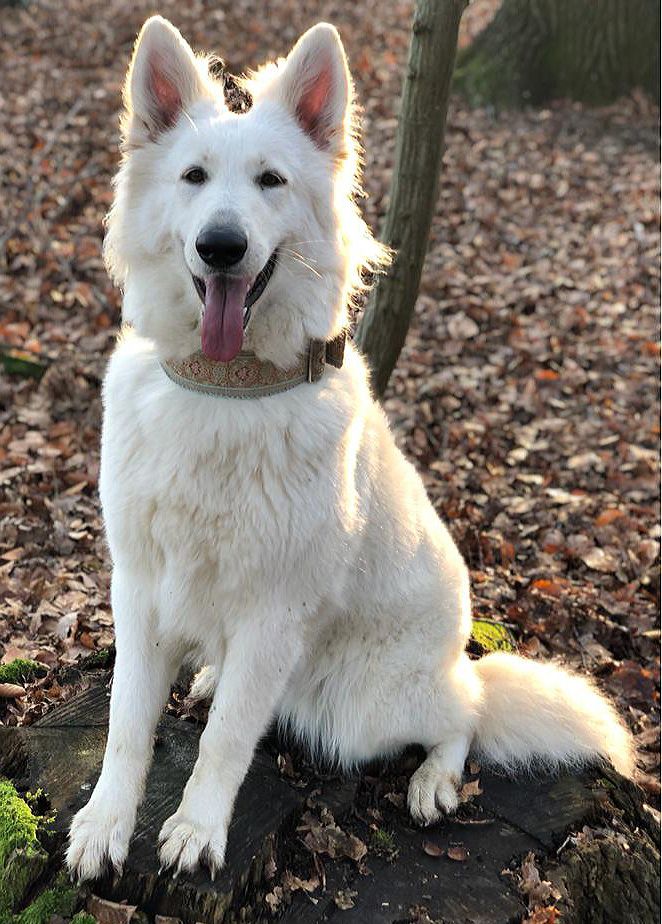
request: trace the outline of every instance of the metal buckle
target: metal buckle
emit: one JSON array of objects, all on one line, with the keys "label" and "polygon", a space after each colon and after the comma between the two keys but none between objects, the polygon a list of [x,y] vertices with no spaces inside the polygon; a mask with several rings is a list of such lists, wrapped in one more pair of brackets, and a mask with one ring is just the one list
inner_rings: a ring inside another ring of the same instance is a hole
[{"label": "metal buckle", "polygon": [[307,362],[306,379],[308,383],[313,383],[319,380],[324,373],[325,361],[325,345],[323,341],[311,339],[309,346]]}]

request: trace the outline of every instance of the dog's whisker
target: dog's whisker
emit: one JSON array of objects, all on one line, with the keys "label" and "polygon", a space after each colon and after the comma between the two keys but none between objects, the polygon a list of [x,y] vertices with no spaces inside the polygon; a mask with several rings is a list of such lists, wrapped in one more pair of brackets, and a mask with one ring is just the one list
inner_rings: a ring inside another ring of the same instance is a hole
[{"label": "dog's whisker", "polygon": [[199,133],[199,131],[197,125],[186,111],[187,110],[182,110],[182,113],[197,134]]},{"label": "dog's whisker", "polygon": [[322,278],[322,274],[319,272],[312,266],[307,261],[302,255],[295,251],[293,251],[288,248],[280,248],[280,253],[288,254],[300,265],[307,269],[318,278]]},{"label": "dog's whisker", "polygon": [[333,244],[336,242],[332,239],[319,239],[315,240],[303,240],[289,242],[293,245],[297,246],[309,244]]},{"label": "dog's whisker", "polygon": [[286,248],[280,248],[302,260],[306,260],[311,263],[317,263],[320,262],[311,257],[306,257],[301,253],[290,248],[284,247]]}]

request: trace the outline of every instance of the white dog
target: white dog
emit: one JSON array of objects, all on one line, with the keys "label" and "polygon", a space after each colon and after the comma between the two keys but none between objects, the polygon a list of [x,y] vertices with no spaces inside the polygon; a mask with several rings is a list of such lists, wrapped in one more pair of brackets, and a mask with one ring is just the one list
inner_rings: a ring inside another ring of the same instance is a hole
[{"label": "white dog", "polygon": [[335,340],[348,324],[347,306],[365,268],[377,269],[387,261],[356,210],[357,152],[353,129],[352,86],[339,34],[324,23],[305,33],[285,60],[267,67],[246,81],[254,103],[246,114],[227,110],[221,86],[169,22],[154,16],[140,33],[126,84],[123,159],[108,225],[106,253],[109,270],[124,289],[124,330],[105,379],[100,490],[113,564],[112,599],[117,645],[108,742],[101,775],[89,802],[72,821],[68,867],[81,878],[98,877],[107,861],[120,868],[125,860],[151,755],[153,731],[173,680],[185,657],[210,665],[194,684],[194,695],[214,693],[196,764],[179,807],[160,832],[162,865],[188,871],[203,861],[213,873],[222,865],[233,803],[258,741],[275,714],[301,738],[346,768],[418,741],[428,755],[411,779],[408,801],[413,820],[427,826],[457,806],[457,789],[469,748],[505,768],[575,765],[603,757],[627,775],[634,765],[631,738],[609,703],[583,677],[500,652],[471,662],[464,652],[471,625],[469,577],[461,556],[430,504],[419,476],[397,449],[383,412],[371,396],[364,362],[350,346],[342,368],[324,368],[319,345]]}]

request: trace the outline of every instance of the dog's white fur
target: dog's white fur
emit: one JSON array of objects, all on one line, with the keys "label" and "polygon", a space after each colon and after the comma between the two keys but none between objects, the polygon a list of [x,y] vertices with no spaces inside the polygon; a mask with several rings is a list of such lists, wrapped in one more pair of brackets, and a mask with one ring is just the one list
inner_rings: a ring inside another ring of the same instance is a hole
[{"label": "dog's white fur", "polygon": [[[211,666],[195,682],[192,695],[214,694],[196,765],[179,807],[160,832],[162,865],[188,871],[204,861],[213,872],[222,865],[233,802],[260,737],[275,714],[309,745],[346,767],[420,742],[429,754],[410,781],[409,808],[415,821],[428,825],[457,806],[457,788],[470,747],[506,768],[578,764],[603,756],[628,775],[634,766],[631,738],[612,707],[585,678],[501,652],[472,663],[464,653],[471,626],[469,578],[461,556],[430,504],[419,476],[397,449],[383,412],[370,395],[364,362],[351,346],[342,370],[329,369],[320,382],[249,402],[212,397],[183,389],[165,377],[158,358],[187,355],[200,347],[200,305],[190,275],[204,273],[193,242],[209,219],[237,221],[249,236],[244,271],[254,276],[277,245],[282,257],[248,327],[248,347],[285,368],[312,338],[330,339],[346,326],[348,300],[360,282],[360,270],[384,263],[384,253],[371,237],[353,204],[356,176],[351,82],[339,36],[330,25],[317,25],[301,38],[287,59],[248,79],[255,104],[246,115],[228,112],[219,87],[173,26],[156,16],[145,23],[127,80],[124,161],[118,175],[106,246],[108,266],[125,291],[124,314],[135,330],[122,333],[105,381],[100,489],[113,565],[112,600],[118,646],[104,768],[91,798],[72,823],[67,863],[82,878],[96,878],[107,860],[121,868],[128,847],[151,753],[153,731],[171,683],[186,656]],[[288,185],[262,190],[254,179],[265,168],[279,172]],[[179,179],[192,164],[205,166],[209,179],[198,188]]]}]

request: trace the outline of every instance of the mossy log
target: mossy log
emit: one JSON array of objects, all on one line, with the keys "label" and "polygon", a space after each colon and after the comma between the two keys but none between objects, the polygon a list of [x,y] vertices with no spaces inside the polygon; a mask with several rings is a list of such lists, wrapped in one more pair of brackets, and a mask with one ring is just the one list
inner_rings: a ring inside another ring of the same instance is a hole
[{"label": "mossy log", "polygon": [[[551,882],[563,922],[641,924],[659,921],[659,832],[652,814],[644,808],[638,788],[607,771],[514,781],[481,770],[476,795],[461,807],[457,816],[423,832],[411,823],[403,800],[412,756],[350,778],[318,774],[307,764],[282,758],[289,746],[271,735],[261,745],[238,798],[229,837],[226,867],[213,883],[203,871],[176,879],[159,871],[155,844],[161,824],[175,809],[196,756],[200,725],[166,714],[157,731],[154,760],[124,874],[118,881],[108,877],[90,886],[96,896],[140,907],[142,921],[166,914],[187,924],[278,920],[306,924],[341,921],[350,924],[402,924],[409,921],[492,924],[521,920],[528,910],[517,879],[522,858],[532,852],[544,877]],[[88,798],[101,766],[108,716],[108,674],[98,672],[91,687],[27,728],[0,728],[0,773],[11,778],[19,791],[43,788],[55,815],[48,837],[51,870],[56,874],[71,816]],[[85,906],[85,893],[80,893],[76,909]],[[42,875],[37,887],[49,886]]]},{"label": "mossy log", "polygon": [[566,97],[591,104],[606,104],[638,87],[658,99],[660,90],[660,0],[504,0],[494,18],[472,44],[458,55],[454,84],[476,105],[493,104],[504,108],[541,104],[553,99]]}]

